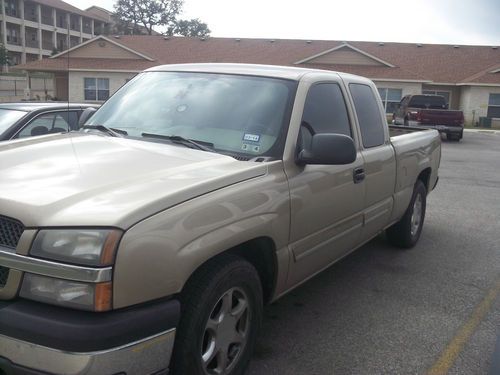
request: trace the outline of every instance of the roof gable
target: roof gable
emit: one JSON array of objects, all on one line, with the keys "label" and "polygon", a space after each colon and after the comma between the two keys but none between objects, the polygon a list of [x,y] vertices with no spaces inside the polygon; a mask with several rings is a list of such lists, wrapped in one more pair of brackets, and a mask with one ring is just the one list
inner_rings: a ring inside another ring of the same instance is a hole
[{"label": "roof gable", "polygon": [[104,57],[110,59],[133,59],[155,61],[152,58],[121,44],[116,42],[113,40],[103,36],[99,36],[51,57],[52,58],[56,58],[69,55],[72,58],[102,58]]},{"label": "roof gable", "polygon": [[394,67],[395,66],[347,43],[344,43],[334,48],[330,49],[297,62],[294,64],[301,64],[306,63],[310,64],[335,65],[353,65],[376,66]]}]

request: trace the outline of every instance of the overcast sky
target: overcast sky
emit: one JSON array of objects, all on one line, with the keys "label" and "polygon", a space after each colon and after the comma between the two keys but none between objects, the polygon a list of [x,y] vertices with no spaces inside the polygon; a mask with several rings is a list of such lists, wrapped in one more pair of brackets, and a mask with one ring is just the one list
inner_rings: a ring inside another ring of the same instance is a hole
[{"label": "overcast sky", "polygon": [[[183,18],[198,18],[207,23],[214,37],[242,37],[344,40],[382,41],[461,44],[500,45],[500,0],[377,0],[245,0],[185,0]],[[97,5],[113,11],[114,0],[64,0],[82,10],[92,5]]]}]

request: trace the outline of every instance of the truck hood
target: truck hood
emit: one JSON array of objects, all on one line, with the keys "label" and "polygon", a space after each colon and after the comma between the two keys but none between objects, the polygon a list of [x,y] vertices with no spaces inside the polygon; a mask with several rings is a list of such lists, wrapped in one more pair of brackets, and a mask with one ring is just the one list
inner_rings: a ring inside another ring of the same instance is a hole
[{"label": "truck hood", "polygon": [[0,145],[0,214],[18,219],[27,227],[70,226],[113,226],[125,229],[151,215],[193,198],[242,181],[264,175],[267,171],[266,164],[238,161],[231,157],[170,144],[111,137],[96,134],[70,133],[63,135],[52,135],[11,142]]}]

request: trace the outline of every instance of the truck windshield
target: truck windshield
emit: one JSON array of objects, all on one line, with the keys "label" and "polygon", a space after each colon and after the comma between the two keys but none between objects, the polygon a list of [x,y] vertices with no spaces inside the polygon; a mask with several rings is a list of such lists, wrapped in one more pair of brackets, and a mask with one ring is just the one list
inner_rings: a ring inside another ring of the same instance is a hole
[{"label": "truck windshield", "polygon": [[446,103],[445,98],[441,96],[421,95],[414,95],[411,99],[408,106],[412,108],[433,109],[446,109]]},{"label": "truck windshield", "polygon": [[288,80],[271,78],[222,74],[182,72],[145,72],[136,77],[121,89],[104,104],[86,124],[91,125],[99,125],[127,132],[127,136],[151,141],[153,138],[144,135],[152,135],[181,137],[211,146],[217,152],[247,157],[264,156],[281,157],[296,83]]},{"label": "truck windshield", "polygon": [[27,113],[27,112],[23,111],[7,109],[0,109],[0,140],[4,134],[12,125]]}]

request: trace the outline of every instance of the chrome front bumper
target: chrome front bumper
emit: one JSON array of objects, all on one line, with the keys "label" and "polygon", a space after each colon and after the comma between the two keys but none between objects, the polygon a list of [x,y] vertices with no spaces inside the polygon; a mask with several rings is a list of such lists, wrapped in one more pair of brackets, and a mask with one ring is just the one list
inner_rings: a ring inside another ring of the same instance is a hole
[{"label": "chrome front bumper", "polygon": [[168,368],[175,338],[175,328],[122,346],[101,351],[80,353],[62,351],[0,335],[0,356],[8,360],[0,363],[0,370],[4,370],[5,374],[20,373],[20,368],[31,369],[45,373],[67,375],[93,374],[106,375],[121,373],[143,375],[156,373]]}]

